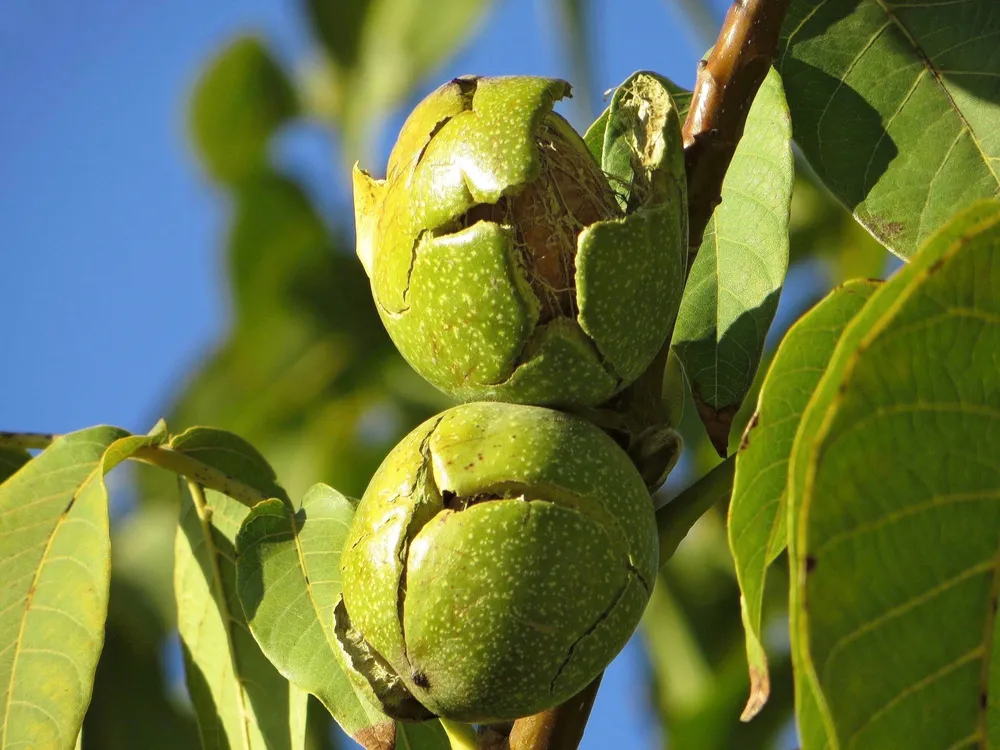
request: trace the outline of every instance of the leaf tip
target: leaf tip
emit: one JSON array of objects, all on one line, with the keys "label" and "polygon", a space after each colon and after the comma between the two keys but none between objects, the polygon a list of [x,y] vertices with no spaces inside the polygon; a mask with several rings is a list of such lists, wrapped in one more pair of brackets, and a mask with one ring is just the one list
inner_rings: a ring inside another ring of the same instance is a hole
[{"label": "leaf tip", "polygon": [[396,725],[394,721],[384,721],[364,728],[353,734],[352,738],[367,750],[396,750]]},{"label": "leaf tip", "polygon": [[758,715],[768,700],[770,692],[770,681],[766,665],[762,668],[752,664],[749,669],[751,688],[747,703],[740,717],[740,721],[745,723],[750,721]]},{"label": "leaf tip", "polygon": [[717,409],[703,401],[699,394],[695,393],[693,395],[699,416],[705,427],[710,440],[720,457],[726,458],[728,454],[729,436],[732,424],[738,409],[738,405],[734,404],[727,405]]}]

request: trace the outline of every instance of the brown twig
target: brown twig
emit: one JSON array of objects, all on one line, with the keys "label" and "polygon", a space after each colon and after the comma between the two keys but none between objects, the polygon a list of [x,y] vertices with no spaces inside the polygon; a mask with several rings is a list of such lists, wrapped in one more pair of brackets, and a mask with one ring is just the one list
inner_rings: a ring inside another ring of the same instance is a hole
[{"label": "brown twig", "polygon": [[509,737],[509,750],[576,750],[582,738],[603,674],[599,676],[573,698],[554,708],[516,721]]},{"label": "brown twig", "polygon": [[729,9],[712,53],[700,63],[690,108],[683,129],[689,205],[689,264],[700,245],[705,228],[715,208],[721,201],[722,183],[738,142],[742,136],[747,115],[754,98],[770,67],[778,42],[781,25],[790,0],[736,0]]}]

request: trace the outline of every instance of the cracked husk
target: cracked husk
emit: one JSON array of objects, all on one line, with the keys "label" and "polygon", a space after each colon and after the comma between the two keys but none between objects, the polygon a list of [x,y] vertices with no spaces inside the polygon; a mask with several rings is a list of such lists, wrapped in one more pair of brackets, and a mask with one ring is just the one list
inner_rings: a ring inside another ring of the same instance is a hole
[{"label": "cracked husk", "polygon": [[656,570],[657,546],[651,501],[643,483],[626,456],[611,439],[584,420],[537,407],[480,403],[456,407],[421,425],[393,450],[375,475],[358,508],[342,558],[344,601],[354,633],[338,632],[341,641],[361,637],[374,656],[355,659],[357,665],[378,664],[378,669],[365,675],[390,715],[414,719],[413,704],[398,697],[400,683],[431,713],[460,721],[481,722],[513,719],[559,704],[590,682],[622,648],[641,617]]}]

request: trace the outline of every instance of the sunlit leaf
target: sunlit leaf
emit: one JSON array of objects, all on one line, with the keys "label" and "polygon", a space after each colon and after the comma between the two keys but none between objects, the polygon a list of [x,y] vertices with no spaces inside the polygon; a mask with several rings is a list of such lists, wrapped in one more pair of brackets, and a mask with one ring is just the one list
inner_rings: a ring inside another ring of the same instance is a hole
[{"label": "sunlit leaf", "polygon": [[[235,539],[238,528],[250,510],[243,504],[216,492],[204,491],[193,481],[182,503],[180,523],[175,544],[175,593],[188,689],[197,715],[203,745],[207,748],[298,750],[304,746],[306,695],[293,688],[264,655],[251,635],[236,593]],[[171,441],[173,449],[195,451],[202,461],[217,468],[227,466],[239,472],[236,477],[266,495],[283,491],[274,484],[273,473],[257,452],[231,434],[216,430],[194,429]]]},{"label": "sunlit leaf", "polygon": [[[160,592],[147,588],[139,589],[119,579],[119,560],[115,551],[112,562],[113,572],[105,641],[97,669],[92,700],[85,716],[83,750],[122,750],[140,745],[143,750],[175,750],[198,747],[199,739],[193,715],[179,697],[168,692],[162,661],[163,641],[167,634],[159,613],[150,607],[149,598],[158,598]],[[172,532],[175,518],[159,514],[163,531]],[[120,537],[113,534],[113,549],[117,550]],[[165,506],[155,506],[157,510],[167,510]]]},{"label": "sunlit leaf", "polygon": [[994,664],[1000,500],[1000,371],[997,366],[1000,334],[1000,203],[978,204],[944,226],[897,275],[877,292],[847,327],[802,418],[791,456],[788,517],[792,581],[792,637],[801,699],[814,702],[799,709],[803,748],[984,747],[997,724]]},{"label": "sunlit leaf", "polygon": [[[738,145],[722,186],[722,200],[709,222],[691,270],[678,316],[672,346],[684,365],[698,411],[719,454],[726,455],[732,421],[751,388],[782,287],[788,259],[788,220],[794,174],[790,144],[791,130],[780,77],[772,70],[764,81],[749,112],[744,134]],[[689,102],[677,100],[684,109]]]},{"label": "sunlit leaf", "polygon": [[751,695],[744,714],[745,721],[755,716],[767,699],[770,688],[766,658],[761,640],[761,611],[767,567],[785,548],[785,508],[788,462],[799,419],[823,373],[844,328],[877,288],[877,283],[860,279],[838,288],[797,322],[787,333],[769,369],[760,393],[755,414],[736,454],[736,470],[728,526],[729,541],[742,594],[742,608],[751,676]]},{"label": "sunlit leaf", "polygon": [[[228,477],[251,487],[268,498],[277,498],[288,501],[288,495],[278,483],[275,472],[256,448],[240,436],[222,429],[205,427],[192,427],[179,435],[172,437],[169,443],[170,450],[195,458],[200,464],[219,470]],[[198,476],[188,476],[188,478],[197,481]]]},{"label": "sunlit leaf", "polygon": [[784,25],[777,65],[784,79],[796,140],[823,182],[852,210],[859,221],[888,248],[903,258],[911,256],[920,244],[958,208],[974,200],[1000,195],[1000,53],[1000,4],[991,1],[849,0],[792,0]]},{"label": "sunlit leaf", "polygon": [[210,174],[222,182],[235,182],[266,168],[268,141],[277,128],[296,113],[297,106],[295,94],[285,74],[262,41],[253,37],[241,37],[230,44],[213,60],[198,82],[191,100],[191,134],[200,156]]},{"label": "sunlit leaf", "polygon": [[0,747],[71,748],[75,745],[91,695],[95,669],[103,645],[110,573],[110,547],[107,491],[103,476],[140,447],[154,445],[164,440],[162,424],[150,436],[133,436],[115,427],[96,427],[62,436],[0,486],[0,708]]},{"label": "sunlit leaf", "polygon": [[[252,631],[266,654],[286,677],[301,688],[317,696],[348,734],[371,750],[388,750],[406,747],[405,732],[415,728],[395,723],[357,691],[338,664],[333,626],[333,611],[341,592],[339,557],[355,507],[346,497],[324,485],[316,485],[306,495],[295,513],[282,503],[271,501],[257,505],[245,519],[237,538],[239,596]],[[408,745],[419,750],[448,749],[447,739],[433,744],[426,739]],[[441,738],[440,732],[431,731],[427,738]]]}]

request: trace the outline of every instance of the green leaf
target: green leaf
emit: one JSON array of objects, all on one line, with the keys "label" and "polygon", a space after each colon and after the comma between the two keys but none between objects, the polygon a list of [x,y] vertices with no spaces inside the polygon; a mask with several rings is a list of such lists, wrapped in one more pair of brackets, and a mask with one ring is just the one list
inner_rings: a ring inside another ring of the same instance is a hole
[{"label": "green leaf", "polygon": [[[167,635],[165,623],[151,605],[150,598],[159,596],[160,591],[136,587],[132,581],[123,581],[120,575],[128,569],[118,557],[119,546],[129,541],[114,525],[112,536],[112,581],[104,646],[96,672],[92,700],[87,710],[83,730],[83,750],[119,750],[138,746],[145,750],[175,750],[199,747],[199,738],[194,717],[190,709],[169,692],[164,672],[162,645]],[[158,512],[161,530],[168,533],[173,531],[177,515]],[[166,506],[155,506],[156,511],[167,511]],[[169,575],[173,565],[166,565],[165,572]]]},{"label": "green leaf", "polygon": [[266,168],[269,139],[276,129],[298,112],[295,92],[285,73],[261,40],[253,37],[241,37],[230,44],[211,62],[197,83],[191,99],[191,134],[199,154],[211,176],[222,182],[235,183]]},{"label": "green leaf", "polygon": [[791,632],[801,699],[814,702],[800,708],[803,748],[966,747],[987,746],[987,733],[997,730],[994,663],[1000,527],[1000,410],[1000,379],[996,359],[1000,340],[1000,203],[983,201],[952,220],[894,278],[883,286],[847,327],[802,418],[791,457],[788,513],[792,590]]},{"label": "green leaf", "polygon": [[1000,5],[995,2],[933,2],[870,0],[792,0],[784,25],[777,64],[783,78],[793,119],[795,139],[824,183],[852,210],[856,218],[892,252],[906,259],[958,208],[978,199],[1000,195],[1000,60],[996,53],[1000,24]]},{"label": "green leaf", "polygon": [[701,246],[691,268],[676,322],[672,346],[684,366],[698,411],[716,449],[723,457],[727,453],[731,423],[751,388],[782,287],[788,260],[788,221],[794,173],[790,144],[791,130],[780,77],[772,70],[764,81],[749,111],[744,134],[738,145],[723,184],[722,201],[708,223]]},{"label": "green leaf", "polygon": [[785,336],[762,385],[756,409],[736,455],[736,467],[728,526],[729,541],[741,590],[741,610],[745,629],[752,691],[742,719],[749,720],[757,714],[768,698],[770,687],[766,657],[761,640],[761,614],[767,566],[786,548],[785,506],[789,457],[800,418],[828,363],[843,329],[878,287],[877,281],[857,280],[836,289],[795,324]]},{"label": "green leaf", "polygon": [[659,563],[661,567],[666,564],[677,548],[698,520],[712,507],[728,498],[732,492],[734,475],[734,458],[730,457],[716,466],[693,484],[656,511],[659,545]]},{"label": "green leaf", "polygon": [[[175,590],[178,624],[184,655],[187,684],[198,720],[202,742],[205,748],[298,750],[304,746],[307,696],[290,685],[266,658],[251,635],[236,592],[235,534],[249,511],[245,505],[215,491],[206,492],[195,482],[190,482],[190,493],[184,497],[175,545]],[[195,427],[171,441],[172,449],[235,476],[264,495],[285,493],[275,484],[273,471],[251,446],[230,433]]]},{"label": "green leaf", "polygon": [[[290,503],[287,493],[277,482],[275,472],[256,448],[238,435],[221,429],[204,427],[192,427],[179,435],[172,437],[169,443],[170,450],[193,458],[200,463],[223,472],[229,478],[247,485],[269,498],[278,498]],[[198,475],[187,477],[198,482]]]},{"label": "green leaf", "polygon": [[[774,658],[775,692],[766,712],[749,724],[736,720],[746,696],[747,676],[741,628],[732,607],[738,593],[725,548],[725,530],[719,512],[706,515],[697,530],[660,573],[643,617],[642,628],[654,691],[651,702],[660,715],[662,730],[671,750],[761,750],[783,746],[777,739],[783,729],[787,731],[792,711],[792,682],[788,655],[777,651]],[[784,594],[774,595],[780,587],[776,585],[768,603],[769,624],[784,624],[782,609]]]},{"label": "green leaf", "polygon": [[[245,520],[237,536],[237,588],[250,628],[265,654],[292,683],[318,697],[344,730],[365,747],[380,750],[407,746],[402,742],[403,724],[396,724],[358,692],[342,669],[335,654],[337,649],[333,628],[333,611],[340,595],[340,554],[355,507],[350,501],[334,489],[320,483],[307,492],[295,513],[277,500],[257,505]],[[422,743],[413,747],[448,749],[447,741],[442,745]]]},{"label": "green leaf", "polygon": [[489,0],[368,0],[348,4],[309,0],[312,20],[334,66],[335,80],[338,86],[337,107],[345,139],[344,150],[350,162],[362,157],[366,162],[373,135],[380,120],[405,98],[416,84],[435,69],[466,40],[490,4]]},{"label": "green leaf", "polygon": [[75,745],[91,695],[95,670],[103,643],[110,575],[110,546],[107,496],[104,475],[140,447],[159,444],[164,438],[162,423],[149,436],[132,436],[116,427],[95,427],[60,437],[0,486],[0,659],[0,747],[70,748]]},{"label": "green leaf", "polygon": [[227,239],[229,250],[228,264],[231,274],[235,307],[240,326],[267,326],[269,317],[308,310],[312,298],[302,295],[309,280],[319,278],[327,287],[343,262],[338,258],[327,228],[300,186],[283,175],[268,171],[247,180],[233,189],[233,216]]},{"label": "green leaf", "polygon": [[439,721],[417,723],[397,722],[397,730],[396,747],[400,750],[450,750],[452,747],[448,737],[443,727]]},{"label": "green leaf", "polygon": [[333,3],[326,0],[306,0],[305,4],[311,27],[328,56],[338,68],[348,69],[356,65],[360,54],[361,38],[366,17],[371,12],[372,0],[356,0],[346,3]]}]

